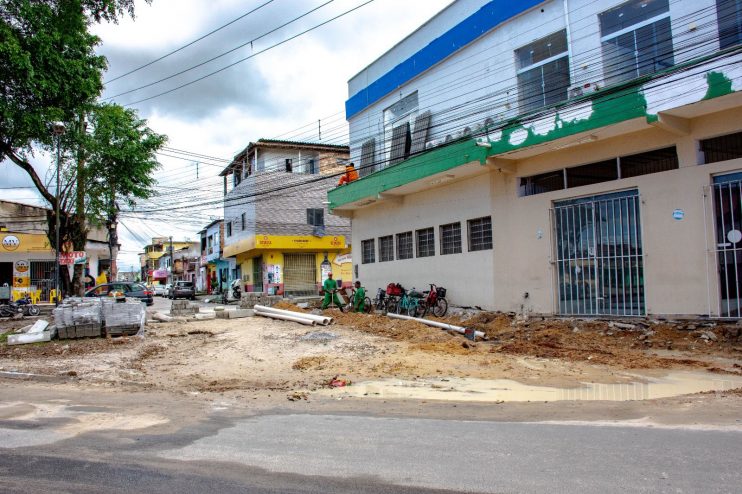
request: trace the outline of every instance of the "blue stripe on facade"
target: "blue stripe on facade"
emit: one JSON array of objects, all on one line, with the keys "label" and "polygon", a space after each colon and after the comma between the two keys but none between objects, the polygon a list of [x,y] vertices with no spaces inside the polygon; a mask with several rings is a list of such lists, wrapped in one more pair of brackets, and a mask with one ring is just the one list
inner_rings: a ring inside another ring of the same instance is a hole
[{"label": "blue stripe on facade", "polygon": [[385,74],[365,88],[356,93],[346,101],[346,118],[349,119],[394,90],[432,67],[452,54],[475,40],[501,23],[543,2],[545,0],[492,0],[474,13]]}]

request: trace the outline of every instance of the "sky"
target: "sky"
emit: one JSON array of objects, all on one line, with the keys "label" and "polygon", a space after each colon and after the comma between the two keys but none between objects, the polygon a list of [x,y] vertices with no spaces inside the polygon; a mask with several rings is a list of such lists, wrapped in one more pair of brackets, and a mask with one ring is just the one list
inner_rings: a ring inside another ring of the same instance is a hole
[{"label": "sky", "polygon": [[[280,0],[251,0],[153,0],[151,4],[137,0],[136,19],[124,18],[117,24],[98,24],[91,29],[102,39],[97,52],[106,56],[110,65],[104,77],[107,86],[101,99],[135,108],[153,130],[169,137],[167,148],[158,157],[162,167],[157,173],[160,197],[140,203],[139,207],[154,212],[122,215],[118,233],[122,247],[118,258],[119,270],[139,269],[137,254],[153,235],[198,240],[198,231],[223,213],[218,206],[168,212],[167,207],[185,200],[213,201],[222,198],[222,180],[218,174],[236,153],[258,138],[275,138],[318,141],[318,119],[322,128],[322,143],[347,144],[347,127],[343,112],[348,80],[450,3],[450,0],[375,0],[338,19],[276,47],[269,47],[365,3],[369,0]],[[0,164],[3,187],[30,187],[2,190],[4,198],[32,204],[43,204],[25,173],[7,161]],[[119,77],[191,42],[257,8],[229,26],[160,61],[125,76]],[[51,178],[47,168],[51,158],[38,153],[32,161],[41,175]],[[157,95],[232,64],[237,64],[216,74],[165,95]],[[158,81],[234,49],[229,53],[194,69],[153,85]],[[317,10],[269,34],[265,34],[316,8]],[[191,159],[183,151],[204,155]]]}]

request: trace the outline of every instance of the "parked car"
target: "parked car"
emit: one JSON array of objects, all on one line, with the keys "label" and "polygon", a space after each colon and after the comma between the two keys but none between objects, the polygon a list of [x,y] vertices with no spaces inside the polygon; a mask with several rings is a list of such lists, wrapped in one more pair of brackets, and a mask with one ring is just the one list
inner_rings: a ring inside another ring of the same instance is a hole
[{"label": "parked car", "polygon": [[85,292],[85,297],[107,297],[112,292],[122,292],[126,297],[137,298],[141,299],[148,306],[153,304],[153,291],[149,289],[144,285],[140,283],[128,282],[115,282],[98,285]]},{"label": "parked car", "polygon": [[156,284],[158,285],[154,285],[154,287],[153,291],[155,296],[166,296],[168,295],[168,291],[171,286],[170,284]]},{"label": "parked car", "polygon": [[173,299],[182,298],[186,298],[191,300],[195,300],[195,290],[193,282],[187,281],[178,281],[169,288],[168,294],[168,298]]}]

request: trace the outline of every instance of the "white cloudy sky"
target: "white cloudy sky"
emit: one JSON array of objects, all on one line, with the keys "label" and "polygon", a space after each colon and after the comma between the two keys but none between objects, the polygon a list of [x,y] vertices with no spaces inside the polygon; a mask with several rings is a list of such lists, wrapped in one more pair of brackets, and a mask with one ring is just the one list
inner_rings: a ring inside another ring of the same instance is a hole
[{"label": "white cloudy sky", "polygon": [[[124,19],[118,24],[94,26],[103,43],[98,50],[110,60],[104,100],[166,77],[246,43],[242,48],[194,70],[155,85],[113,98],[115,102],[135,107],[155,131],[169,135],[169,147],[228,160],[252,140],[274,137],[317,140],[317,120],[322,118],[323,140],[341,144],[346,131],[342,108],[347,97],[347,80],[443,8],[451,0],[377,0],[331,23],[197,83],[142,103],[134,103],[195,79],[266,48],[359,5],[367,0],[333,0],[313,13],[249,45],[250,41],[329,0],[277,0],[175,55],[118,80],[110,80],[151,61],[207,33],[266,2],[261,0],[153,0],[151,5],[137,0],[136,20]],[[135,265],[144,240],[156,235],[197,238],[196,232],[213,217],[222,216],[219,208],[202,207],[175,214],[163,212],[124,218],[119,229],[122,251],[119,257],[120,270]],[[221,181],[216,176],[224,164],[216,160],[200,159],[198,181],[194,162],[160,155],[163,168],[158,173],[164,196],[150,205],[154,209],[196,197],[203,201],[221,199]],[[6,187],[31,186],[27,177],[10,163],[2,163],[0,172]],[[3,197],[29,203],[41,203],[31,188],[3,190]],[[42,171],[49,159],[37,155],[35,164]]]}]

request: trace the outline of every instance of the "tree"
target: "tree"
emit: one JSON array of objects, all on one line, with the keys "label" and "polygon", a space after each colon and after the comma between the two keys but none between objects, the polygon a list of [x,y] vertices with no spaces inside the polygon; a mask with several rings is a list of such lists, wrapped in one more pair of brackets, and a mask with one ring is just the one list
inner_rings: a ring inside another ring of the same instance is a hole
[{"label": "tree", "polygon": [[[87,236],[85,216],[98,206],[97,197],[91,201],[91,193],[78,194],[79,188],[91,181],[92,173],[81,173],[81,167],[72,168],[66,165],[61,175],[64,186],[55,192],[45,183],[31,164],[29,158],[35,150],[54,151],[54,141],[48,124],[54,121],[63,121],[71,131],[63,137],[65,164],[76,157],[84,163],[85,155],[95,156],[112,155],[113,151],[104,152],[101,141],[98,148],[89,152],[84,150],[87,140],[80,116],[98,109],[93,103],[103,90],[102,75],[107,60],[93,51],[101,40],[87,31],[92,22],[108,21],[113,22],[126,13],[133,15],[134,0],[0,0],[0,160],[9,159],[28,174],[40,194],[49,204],[48,220],[51,246],[56,247],[54,228],[56,222],[55,209],[60,206],[60,244],[72,243],[75,249],[84,249]],[[142,120],[130,120],[128,130],[125,118],[117,123],[124,125],[123,133],[132,132],[144,139],[145,149],[151,145],[148,128],[144,132]],[[140,179],[130,181],[122,180],[122,196],[142,194],[148,183]],[[102,212],[95,210],[93,217],[108,214],[111,205]],[[82,150],[82,156],[72,156],[73,151]],[[69,280],[63,277],[65,287],[69,288]],[[72,208],[72,204],[79,206],[82,201],[85,207]],[[109,109],[101,112],[114,112]]]}]

